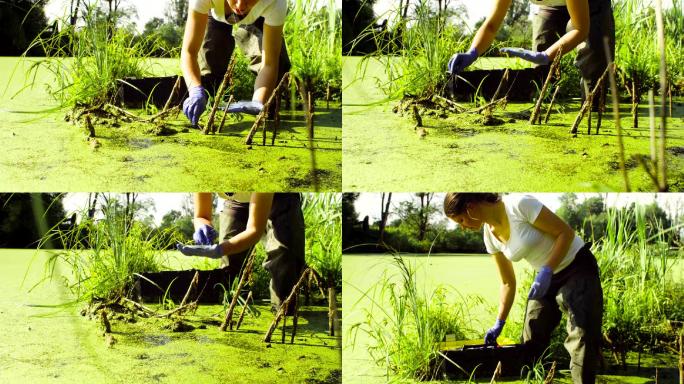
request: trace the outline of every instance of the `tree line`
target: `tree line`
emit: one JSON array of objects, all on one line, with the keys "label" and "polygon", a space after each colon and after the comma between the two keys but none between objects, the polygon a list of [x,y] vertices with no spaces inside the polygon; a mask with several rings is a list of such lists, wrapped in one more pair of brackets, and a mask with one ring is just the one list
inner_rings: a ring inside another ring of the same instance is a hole
[{"label": "tree line", "polygon": [[[371,222],[368,216],[362,217],[356,212],[354,204],[359,197],[359,193],[344,193],[343,198],[343,249],[348,253],[368,253],[392,251],[414,253],[486,253],[482,231],[477,232],[457,229],[450,229],[447,218],[442,214],[441,199],[435,199],[434,193],[414,193],[409,200],[403,200],[397,203],[392,203],[392,193],[381,193],[379,201],[378,220]],[[606,234],[608,214],[604,195],[593,196],[581,201],[573,192],[560,196],[560,207],[555,213],[564,220],[586,241],[600,241]],[[684,217],[670,217],[656,201],[642,206],[647,224],[647,237],[651,238],[669,228],[684,224]],[[671,247],[680,247],[682,240],[682,230],[665,231],[664,238]],[[636,230],[637,225],[633,215],[626,215],[628,222],[626,228]],[[632,213],[637,205],[633,203],[624,209]],[[389,216],[396,217],[389,222]]]}]

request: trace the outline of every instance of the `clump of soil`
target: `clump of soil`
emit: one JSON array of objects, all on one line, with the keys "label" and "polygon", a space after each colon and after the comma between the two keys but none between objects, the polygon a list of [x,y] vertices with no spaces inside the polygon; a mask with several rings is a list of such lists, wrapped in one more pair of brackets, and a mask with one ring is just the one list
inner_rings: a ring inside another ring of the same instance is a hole
[{"label": "clump of soil", "polygon": [[504,120],[494,116],[495,115],[489,114],[484,114],[484,115],[476,120],[476,122],[484,126],[495,126],[502,125],[506,122]]}]

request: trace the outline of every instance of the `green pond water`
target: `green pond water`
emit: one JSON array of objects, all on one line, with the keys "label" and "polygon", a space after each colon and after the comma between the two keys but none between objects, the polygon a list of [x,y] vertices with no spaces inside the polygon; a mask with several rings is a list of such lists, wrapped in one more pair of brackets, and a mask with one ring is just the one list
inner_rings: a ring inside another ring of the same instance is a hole
[{"label": "green pond water", "polygon": [[[20,60],[12,57],[0,57],[0,68],[7,82],[0,85],[0,141],[3,146],[0,158],[0,189],[15,191],[72,191],[95,190],[175,191],[238,190],[278,191],[291,190],[314,190],[311,168],[311,157],[303,113],[299,111],[283,111],[281,126],[275,144],[271,145],[270,124],[267,133],[267,146],[262,146],[261,130],[257,133],[252,146],[245,146],[244,140],[255,118],[247,116],[242,120],[228,120],[221,134],[205,135],[192,128],[182,113],[166,122],[171,134],[167,136],[155,136],[139,124],[123,123],[118,127],[95,125],[99,148],[89,146],[84,128],[64,121],[65,110],[56,110],[58,104],[47,92],[45,85],[53,81],[47,71],[39,71],[35,87],[18,92],[24,87],[29,64],[37,59]],[[329,106],[318,105],[315,114],[314,144],[319,190],[339,190],[341,185],[342,141],[342,113],[339,104]],[[179,70],[177,60],[155,60],[154,70],[156,75],[176,75]]]},{"label": "green pond water", "polygon": [[[110,347],[105,342],[99,322],[80,315],[81,305],[53,308],[44,306],[72,301],[71,296],[62,286],[60,277],[27,293],[28,289],[42,276],[44,259],[49,253],[30,250],[1,249],[0,254],[0,274],[3,284],[3,293],[0,298],[0,383],[55,383],[177,383],[181,382],[202,383],[232,382],[237,383],[295,382],[300,383],[329,383],[340,382],[341,339],[327,335],[327,304],[301,308],[298,333],[293,343],[280,344],[280,327],[274,334],[272,343],[266,344],[262,340],[273,318],[267,305],[256,305],[262,314],[258,318],[247,316],[239,331],[223,332],[218,331],[223,312],[222,306],[200,305],[196,315],[187,316],[187,323],[197,328],[188,332],[173,332],[164,328],[169,322],[138,318],[136,323],[113,319],[112,330],[116,343]],[[62,265],[57,273],[67,273]],[[173,265],[188,265],[185,260]],[[27,269],[33,258],[33,266]]]},{"label": "green pond water", "polygon": [[[371,288],[384,276],[398,280],[397,270],[392,264],[392,256],[351,254],[343,256],[343,289],[345,293],[343,301],[343,383],[353,383],[386,382],[388,378],[385,368],[375,365],[366,348],[373,343],[363,332],[355,333],[356,337],[351,339],[350,329],[354,324],[365,320],[364,308],[370,306],[378,297]],[[485,302],[471,309],[470,326],[477,332],[470,336],[474,339],[481,338],[495,318],[499,292],[500,280],[494,263],[490,256],[474,254],[441,254],[428,257],[424,255],[402,255],[417,268],[416,281],[419,289],[431,290],[441,284],[448,289],[447,302],[453,303],[468,297],[480,296]],[[598,383],[653,383],[657,366],[660,383],[676,383],[678,375],[676,369],[677,355],[669,354],[641,355],[641,369],[637,370],[637,353],[628,353],[628,371],[617,371],[611,367],[610,374],[603,374],[598,378]],[[523,320],[523,308],[520,297],[517,297],[508,319],[520,322]],[[513,265],[519,282],[531,268],[526,263],[522,262]],[[572,383],[566,365],[557,367],[561,370],[556,377],[558,383]],[[673,277],[684,279],[684,263],[679,263],[673,273]],[[520,335],[511,333],[509,329],[505,328],[502,336],[517,340]],[[613,363],[612,357],[604,351],[604,356],[608,365]],[[523,383],[523,381],[514,378],[501,381],[509,383]],[[490,378],[482,378],[477,381],[489,383]]]},{"label": "green pond water", "polygon": [[[580,126],[578,135],[574,138],[568,133],[580,107],[579,101],[565,102],[563,114],[553,113],[548,124],[531,126],[527,121],[518,119],[498,126],[484,126],[476,121],[479,115],[467,114],[451,115],[445,118],[422,116],[428,135],[422,138],[415,133],[413,120],[391,112],[398,101],[388,101],[376,84],[387,79],[382,66],[376,61],[370,61],[359,72],[360,57],[345,57],[343,63],[343,87],[344,150],[343,191],[392,190],[459,191],[624,191],[624,184],[619,165],[617,137],[612,112],[604,114],[600,135],[586,135],[586,118]],[[650,154],[648,106],[642,102],[639,111],[639,129],[632,129],[629,104],[620,104],[626,160],[632,191],[654,191],[653,182],[633,156]],[[676,98],[672,118],[668,118],[667,158],[668,176],[671,191],[684,190],[684,100]],[[510,102],[506,108],[506,113],[520,112],[533,107],[531,103]],[[485,69],[502,63],[490,60],[481,64]],[[494,114],[503,116],[500,110]]]}]

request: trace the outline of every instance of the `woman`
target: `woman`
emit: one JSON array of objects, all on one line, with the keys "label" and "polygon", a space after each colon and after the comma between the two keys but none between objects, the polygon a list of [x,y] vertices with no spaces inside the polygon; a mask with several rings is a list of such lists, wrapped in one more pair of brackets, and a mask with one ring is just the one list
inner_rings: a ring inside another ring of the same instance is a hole
[{"label": "woman", "polygon": [[[211,86],[215,90],[223,79],[236,43],[241,47],[258,73],[255,82],[252,101],[239,101],[228,106],[226,112],[239,113],[259,114],[276,85],[276,81],[289,69],[289,60],[284,46],[283,27],[287,11],[287,0],[190,0],[189,10],[184,35],[181,54],[181,68],[190,94],[183,104],[183,112],[193,125],[197,125],[200,117],[206,108],[207,100],[206,86]],[[235,25],[240,27],[234,30]]]},{"label": "woman", "polygon": [[492,254],[502,281],[498,314],[494,326],[485,333],[485,344],[494,345],[504,326],[513,302],[516,289],[516,281],[512,262],[526,259],[537,272],[529,293],[523,334],[524,344],[531,358],[539,358],[549,345],[552,332],[561,320],[561,312],[566,312],[568,336],[565,341],[565,346],[571,356],[570,369],[574,383],[594,383],[600,352],[603,301],[598,267],[589,245],[584,243],[566,223],[533,197],[513,195],[500,196],[492,193],[447,193],[444,203],[444,213],[461,227],[478,231],[483,228],[484,242],[488,253]]},{"label": "woman", "polygon": [[[520,48],[502,48],[501,52],[524,59],[538,65],[548,65],[562,48],[561,55],[569,52],[582,43],[586,43],[578,51],[575,64],[580,70],[582,79],[582,92],[591,87],[599,78],[607,66],[608,62],[604,45],[604,37],[608,39],[609,48],[614,58],[615,31],[611,0],[532,0],[533,3],[539,6],[539,11],[534,15],[533,47],[532,51]],[[496,0],[494,9],[478,30],[467,53],[456,53],[449,62],[448,69],[450,73],[456,75],[476,60],[478,56],[490,47],[506,15],[512,0]],[[595,98],[598,104],[599,98]]]},{"label": "woman", "polygon": [[301,209],[301,196],[297,193],[220,193],[225,202],[220,216],[221,230],[218,244],[214,244],[217,234],[212,223],[212,195],[208,193],[196,193],[195,197],[194,240],[197,245],[177,245],[178,250],[187,256],[199,256],[222,259],[222,267],[229,268],[229,275],[237,276],[250,250],[261,240],[268,255],[262,266],[271,274],[271,303],[276,310],[290,293],[305,266],[304,252],[305,242],[304,221]]}]

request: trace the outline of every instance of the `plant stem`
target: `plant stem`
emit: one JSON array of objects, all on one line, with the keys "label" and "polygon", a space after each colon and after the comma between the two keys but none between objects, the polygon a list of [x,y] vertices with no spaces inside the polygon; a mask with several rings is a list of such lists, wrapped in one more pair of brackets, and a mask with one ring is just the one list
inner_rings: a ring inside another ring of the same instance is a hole
[{"label": "plant stem", "polygon": [[[217,133],[221,133],[225,123],[228,113],[225,111],[223,111],[223,115],[217,131]],[[233,94],[232,96],[231,94],[228,101],[228,105],[230,105],[234,100]]]},{"label": "plant stem", "polygon": [[184,307],[191,293],[197,286],[199,282],[199,271],[196,271],[193,277],[183,298],[179,306],[180,307]]},{"label": "plant stem", "polygon": [[306,268],[301,274],[299,279],[284,302],[282,304],[270,326],[264,338],[264,342],[270,342],[272,335],[276,328],[280,319],[284,317],[286,314],[287,309],[294,296],[296,296],[299,289],[312,269]]},{"label": "plant stem", "polygon": [[334,285],[333,285],[328,288],[329,313],[329,332],[330,336],[335,336],[335,321],[337,314],[336,291]]},{"label": "plant stem", "polygon": [[293,328],[292,330],[290,343],[293,344],[294,342],[298,324],[299,306],[299,300],[297,296],[295,296],[294,299],[294,303],[295,309],[293,315]]},{"label": "plant stem", "polygon": [[313,140],[314,136],[314,117],[312,111],[312,100],[310,92],[307,98],[308,102],[306,110],[306,116],[308,136],[309,148],[311,163],[311,173],[314,190],[317,193],[319,189],[319,184],[315,152],[314,144]]},{"label": "plant stem", "polygon": [[544,384],[549,384],[553,383],[554,375],[555,377],[556,365],[556,361],[553,361],[552,365],[544,381]]},{"label": "plant stem", "polygon": [[246,299],[245,304],[242,309],[235,328],[237,330],[239,329],[242,322],[248,306],[249,301],[252,300],[253,292],[250,290]]},{"label": "plant stem", "polygon": [[620,164],[621,169],[623,174],[623,178],[625,186],[625,190],[629,193],[631,189],[630,186],[624,158],[624,147],[622,139],[622,132],[620,124],[618,93],[615,77],[615,72],[616,68],[611,53],[610,55],[609,41],[608,37],[604,37],[604,47],[608,60],[609,78],[611,86],[611,90],[613,105],[613,111],[618,140],[618,144]]},{"label": "plant stem", "polygon": [[257,130],[259,125],[266,116],[268,112],[270,106],[275,96],[280,90],[283,85],[289,77],[289,72],[286,72],[283,76],[276,88],[274,89],[259,115],[257,117],[245,140],[245,145],[251,145],[253,137]]},{"label": "plant stem", "polygon": [[255,247],[251,252],[248,258],[242,273],[235,293],[231,301],[231,303],[226,313],[225,319],[219,328],[221,331],[225,331],[229,326],[232,331],[233,324],[232,323],[232,316],[240,294],[242,288],[248,280],[251,273],[256,251]]},{"label": "plant stem", "polygon": [[655,127],[655,118],[654,95],[652,88],[648,93],[649,105],[649,114],[650,136],[650,156],[651,160],[655,165],[656,161],[656,153],[657,149]]},{"label": "plant stem", "polygon": [[490,384],[495,384],[498,379],[500,378],[502,369],[502,365],[501,361],[499,361],[495,369],[492,377],[490,381]]},{"label": "plant stem", "polygon": [[666,149],[666,102],[665,97],[667,86],[667,74],[665,46],[665,37],[662,7],[662,0],[656,0],[656,20],[658,43],[660,54],[660,102],[660,113],[661,121],[660,140],[659,173],[661,178],[661,182],[658,189],[662,192],[667,191],[668,187],[667,182]]},{"label": "plant stem", "polygon": [[548,124],[548,122],[557,94],[560,88],[561,87],[557,86],[556,87],[553,94],[544,119],[544,124]]},{"label": "plant stem", "polygon": [[[612,66],[608,65],[601,76],[598,80],[593,90],[587,94],[578,114],[572,126],[571,131],[572,134],[576,134],[580,123],[587,111],[587,109],[591,109],[592,102],[594,95],[599,89],[602,83],[605,79],[611,67]],[[616,96],[614,93],[613,98],[616,103],[617,101]]]},{"label": "plant stem", "polygon": [[272,147],[275,143],[277,133],[280,128],[280,117],[281,99],[280,95],[277,95],[275,103],[276,103],[274,120],[273,123],[273,129],[271,143]]},{"label": "plant stem", "polygon": [[540,113],[542,103],[551,80],[556,72],[560,62],[561,54],[563,47],[561,46],[556,55],[548,73],[545,81],[540,92],[538,99],[529,120],[530,124],[536,124],[538,117]]},{"label": "plant stem", "polygon": [[214,121],[215,115],[224,93],[226,87],[232,77],[233,70],[236,62],[236,55],[234,55],[227,69],[223,79],[215,96],[214,104],[212,108],[206,125],[203,131],[204,134],[213,133],[215,132],[214,125]]},{"label": "plant stem", "polygon": [[175,83],[169,96],[168,97],[166,102],[162,110],[162,112],[164,112],[169,109],[171,103],[175,95],[178,91],[180,87],[181,83],[182,76],[177,76],[176,82]]}]

